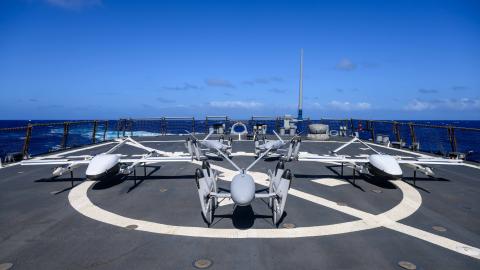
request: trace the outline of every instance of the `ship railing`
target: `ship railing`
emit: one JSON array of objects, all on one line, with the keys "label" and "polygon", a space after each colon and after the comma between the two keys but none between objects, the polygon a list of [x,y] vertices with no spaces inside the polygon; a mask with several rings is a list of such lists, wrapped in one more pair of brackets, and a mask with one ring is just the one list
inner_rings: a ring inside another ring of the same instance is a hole
[{"label": "ship railing", "polygon": [[[125,118],[114,121],[99,120],[67,121],[48,123],[32,123],[22,127],[0,128],[0,154],[1,158],[13,153],[18,156],[25,157],[101,142],[124,136],[155,136],[173,134],[186,134],[185,130],[192,133],[207,133],[214,124],[224,124],[226,134],[234,122],[240,121],[247,124],[248,132],[252,133],[254,124],[263,123],[268,126],[268,133],[272,135],[272,130],[278,131],[283,124],[281,117],[265,116],[253,116],[247,120],[233,120],[226,116],[209,116],[200,120],[190,117],[169,117],[165,116],[150,118]],[[304,135],[308,135],[308,125],[317,123],[328,124],[331,130],[346,130],[348,135],[356,134],[363,139],[375,142],[412,150],[433,153],[445,156],[458,156],[479,155],[480,149],[480,129],[476,128],[403,121],[352,119],[318,119],[304,118],[302,122],[297,122],[298,130]],[[473,160],[480,160],[479,156]]]},{"label": "ship railing", "polygon": [[230,131],[231,124],[230,122],[230,118],[227,116],[206,116],[204,124],[204,129],[202,130],[204,133],[208,133],[212,131],[219,131],[216,129],[220,128],[220,133],[226,133]]},{"label": "ship railing", "polygon": [[180,134],[188,132],[195,133],[196,131],[196,125],[194,117],[159,117],[157,118],[137,118],[119,119],[117,125],[117,129],[118,137],[133,136],[153,136],[175,134]]},{"label": "ship railing", "polygon": [[109,121],[103,120],[84,120],[80,121],[71,121],[40,123],[31,123],[25,126],[15,127],[0,128],[0,157],[3,159],[7,158],[12,161],[20,159],[26,158],[32,155],[37,155],[69,148],[102,142],[110,139],[107,133],[109,126]]},{"label": "ship railing", "polygon": [[254,128],[254,126],[259,125],[267,125],[267,132],[269,133],[273,133],[272,130],[279,132],[279,130],[283,125],[282,121],[280,117],[274,116],[252,116],[247,125],[249,132],[253,132]]},{"label": "ship railing", "polygon": [[445,156],[457,157],[464,158],[466,155],[473,154],[479,155],[480,145],[480,128],[466,127],[461,127],[450,125],[444,125],[414,122],[410,121],[370,120],[358,119],[350,119],[350,129],[352,133],[357,132],[362,139],[366,139],[375,142],[380,142],[378,138],[387,137],[394,146],[404,148],[409,148],[410,150],[427,152]]}]

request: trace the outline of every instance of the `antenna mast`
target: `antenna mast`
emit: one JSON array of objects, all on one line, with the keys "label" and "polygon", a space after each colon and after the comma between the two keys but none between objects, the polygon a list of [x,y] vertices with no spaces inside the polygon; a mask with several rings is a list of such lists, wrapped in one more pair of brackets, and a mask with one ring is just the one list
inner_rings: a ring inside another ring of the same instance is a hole
[{"label": "antenna mast", "polygon": [[299,96],[298,111],[298,115],[297,119],[300,120],[304,119],[303,118],[303,114],[302,110],[303,104],[303,48],[301,49],[300,68],[300,72],[299,91]]}]

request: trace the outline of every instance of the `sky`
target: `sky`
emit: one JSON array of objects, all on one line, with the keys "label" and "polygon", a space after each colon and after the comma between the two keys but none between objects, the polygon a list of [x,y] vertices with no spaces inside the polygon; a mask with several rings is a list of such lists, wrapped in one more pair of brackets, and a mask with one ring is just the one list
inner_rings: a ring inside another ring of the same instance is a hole
[{"label": "sky", "polygon": [[277,116],[297,113],[300,64],[300,49],[304,48],[304,116],[315,118],[337,118],[439,120],[480,120],[480,1],[281,1],[132,1],[110,0],[1,0],[0,5],[0,119],[114,119],[126,117],[194,116],[200,118],[210,115],[228,115],[233,118],[244,119],[254,116]]}]

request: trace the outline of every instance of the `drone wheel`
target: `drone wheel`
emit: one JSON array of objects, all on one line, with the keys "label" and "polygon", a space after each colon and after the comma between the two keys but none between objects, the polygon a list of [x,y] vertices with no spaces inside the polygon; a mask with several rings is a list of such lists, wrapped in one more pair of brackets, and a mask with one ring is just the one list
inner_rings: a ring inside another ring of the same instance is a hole
[{"label": "drone wheel", "polygon": [[195,172],[195,180],[197,188],[198,189],[200,188],[199,183],[199,179],[204,177],[203,171],[197,168]]},{"label": "drone wheel", "polygon": [[282,178],[289,180],[289,184],[288,189],[290,189],[292,181],[292,174],[290,170],[288,169],[287,169],[282,176]]},{"label": "drone wheel", "polygon": [[278,223],[278,215],[277,211],[278,207],[278,200],[277,198],[273,198],[273,209],[272,207],[273,221],[276,226]]},{"label": "drone wheel", "polygon": [[292,175],[290,169],[286,169],[288,170],[285,170],[282,176],[282,178],[289,179],[287,180],[292,180]]},{"label": "drone wheel", "polygon": [[206,218],[208,225],[212,224],[213,220],[214,205],[213,200],[212,198],[209,198],[207,203],[208,207],[207,217]]},{"label": "drone wheel", "polygon": [[283,161],[279,161],[276,166],[275,172],[275,176],[280,168],[281,169],[284,170],[285,166],[284,162]]},{"label": "drone wheel", "polygon": [[217,197],[213,197],[213,206],[212,210],[214,211],[218,206],[218,198]]},{"label": "drone wheel", "polygon": [[203,161],[202,165],[202,169],[205,169],[206,170],[209,177],[211,176],[210,173],[210,165],[208,161]]}]

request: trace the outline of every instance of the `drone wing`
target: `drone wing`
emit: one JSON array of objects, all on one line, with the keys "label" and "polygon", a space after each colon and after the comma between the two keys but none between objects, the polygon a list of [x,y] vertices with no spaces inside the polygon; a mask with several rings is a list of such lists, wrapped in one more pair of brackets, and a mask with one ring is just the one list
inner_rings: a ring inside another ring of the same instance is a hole
[{"label": "drone wing", "polygon": [[227,161],[233,165],[236,170],[237,168],[237,171],[242,172],[242,169],[237,165],[224,153],[220,149],[216,149]]},{"label": "drone wing", "polygon": [[136,158],[132,158],[120,159],[119,162],[122,163],[144,163],[148,164],[151,163],[172,162],[176,162],[191,161],[193,157],[189,156],[175,156],[173,157],[152,157]]},{"label": "drone wing", "polygon": [[342,156],[322,155],[318,155],[307,153],[300,153],[299,156],[298,160],[301,161],[309,161],[327,163],[337,162],[338,163],[349,163],[353,164],[362,163],[368,163],[369,161],[367,157],[356,157]]},{"label": "drone wing", "polygon": [[89,160],[79,160],[59,159],[49,159],[47,160],[29,160],[21,161],[20,164],[23,165],[65,165],[74,163],[79,164],[87,164],[91,161]]},{"label": "drone wing", "polygon": [[283,143],[284,143],[283,139],[277,134],[277,131],[276,133],[274,129],[273,132],[279,140]]},{"label": "drone wing", "polygon": [[426,165],[463,165],[463,160],[457,159],[434,158],[428,158],[404,159],[402,158],[397,160],[399,164],[405,164]]},{"label": "drone wing", "polygon": [[209,132],[209,134],[202,140],[205,141],[215,132],[213,131]]},{"label": "drone wing", "polygon": [[377,154],[381,154],[380,152],[376,150],[366,143],[361,140],[357,137],[353,137],[349,142],[347,142],[336,149],[332,151],[332,153],[336,153],[341,150],[353,143],[358,142],[371,150]]},{"label": "drone wing", "polygon": [[252,168],[255,164],[267,154],[272,148],[271,147],[267,149],[265,149],[267,150],[263,152],[254,162],[249,165],[245,171],[247,171]]}]

